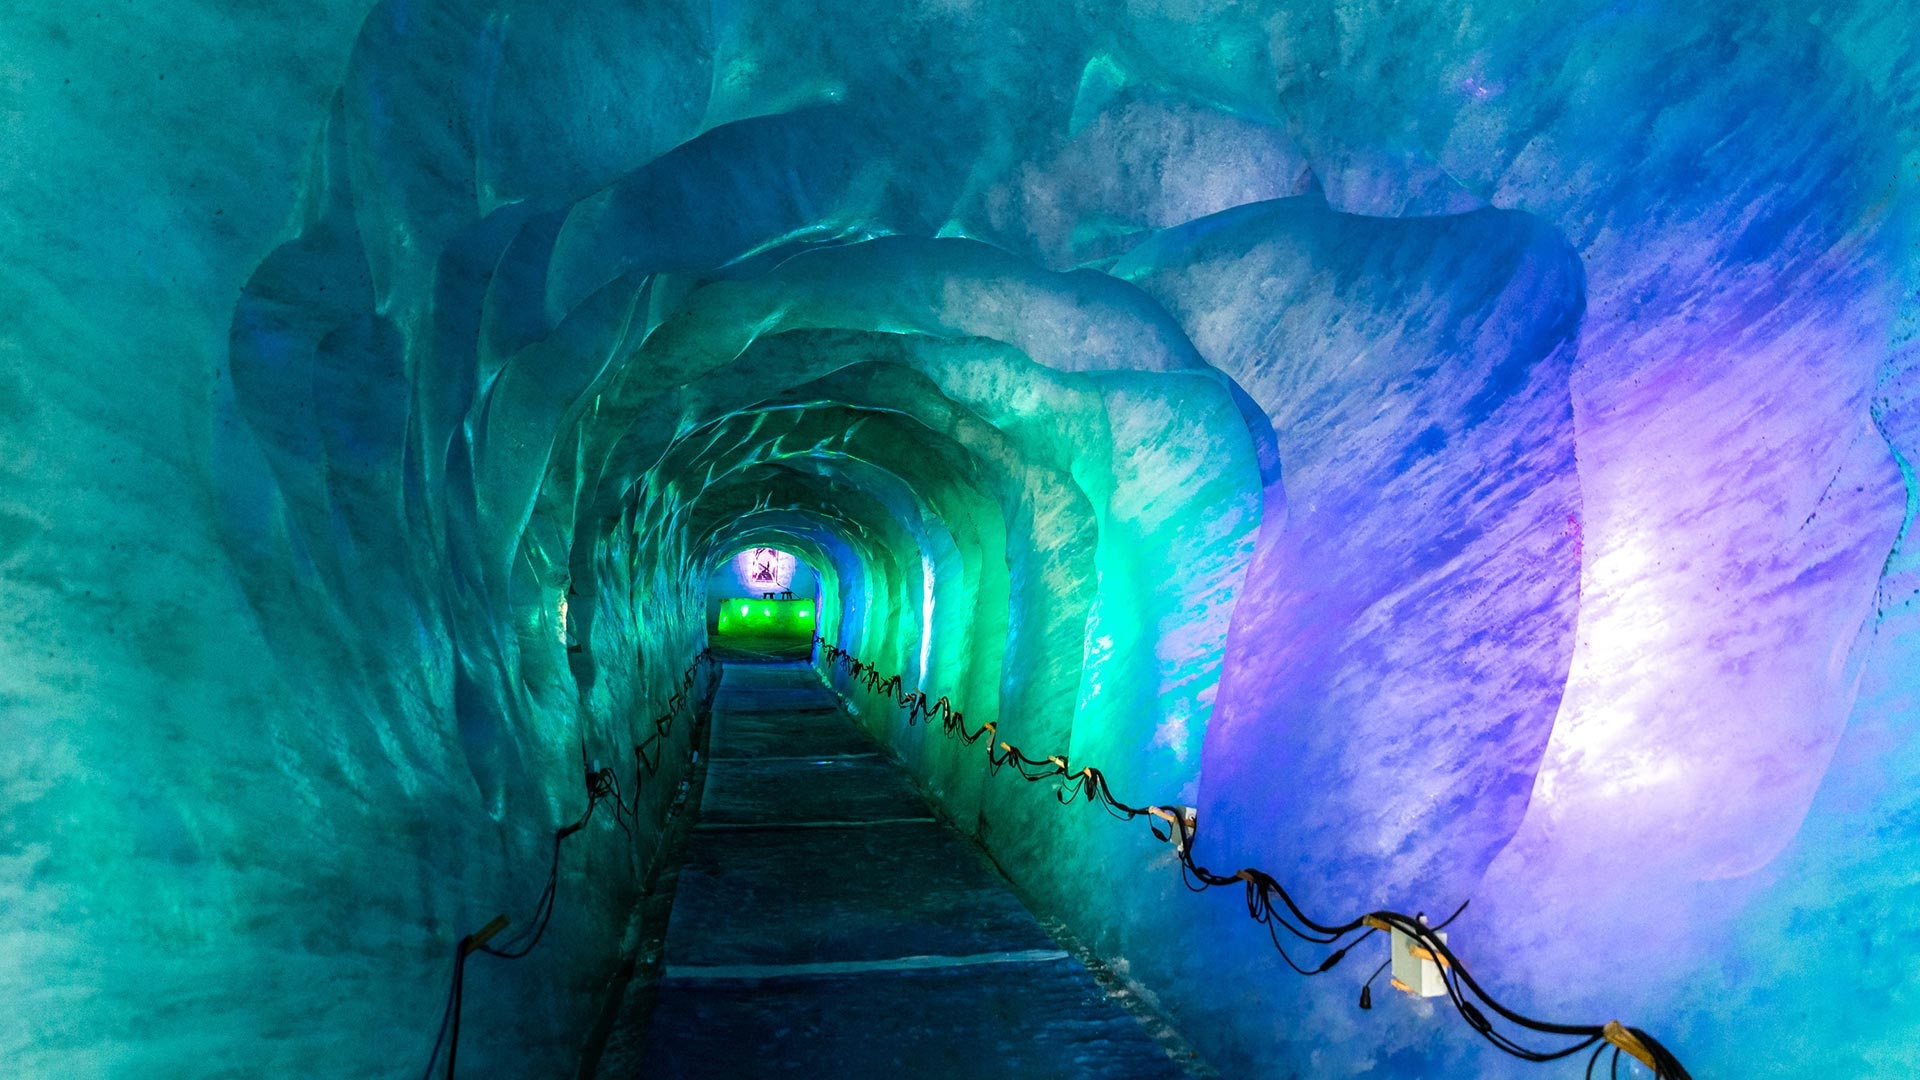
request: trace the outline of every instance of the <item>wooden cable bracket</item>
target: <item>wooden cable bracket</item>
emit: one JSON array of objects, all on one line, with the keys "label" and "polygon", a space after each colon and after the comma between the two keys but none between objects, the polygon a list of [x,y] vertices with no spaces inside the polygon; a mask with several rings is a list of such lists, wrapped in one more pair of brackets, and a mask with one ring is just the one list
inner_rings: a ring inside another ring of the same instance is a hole
[{"label": "wooden cable bracket", "polygon": [[1659,1066],[1653,1054],[1634,1032],[1615,1020],[1610,1020],[1603,1028],[1603,1039],[1638,1060],[1658,1074]]},{"label": "wooden cable bracket", "polygon": [[511,923],[507,915],[501,913],[479,930],[463,939],[460,946],[462,956],[470,955],[480,949],[491,939],[507,927]]}]

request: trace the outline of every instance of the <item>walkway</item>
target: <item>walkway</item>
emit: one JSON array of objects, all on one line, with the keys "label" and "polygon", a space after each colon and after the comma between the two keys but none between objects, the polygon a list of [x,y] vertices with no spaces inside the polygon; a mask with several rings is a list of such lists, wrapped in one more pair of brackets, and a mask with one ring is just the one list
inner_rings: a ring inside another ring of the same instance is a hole
[{"label": "walkway", "polygon": [[706,778],[696,822],[680,855],[675,894],[654,974],[636,976],[601,1060],[600,1077],[622,1080],[734,1080],[772,1076],[1133,1080],[1174,1080],[1191,1075],[1032,917],[976,846],[934,815],[905,772],[859,729],[806,664],[727,664],[715,706]]}]

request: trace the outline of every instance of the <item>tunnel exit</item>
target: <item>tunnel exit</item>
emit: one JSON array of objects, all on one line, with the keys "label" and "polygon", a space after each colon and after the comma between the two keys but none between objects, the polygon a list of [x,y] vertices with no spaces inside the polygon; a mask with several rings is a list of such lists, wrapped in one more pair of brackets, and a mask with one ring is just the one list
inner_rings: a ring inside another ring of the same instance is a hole
[{"label": "tunnel exit", "polygon": [[817,617],[818,577],[813,568],[790,553],[772,547],[742,549],[715,569],[708,580],[708,632],[713,648],[727,654],[778,657],[806,656],[810,651]]}]

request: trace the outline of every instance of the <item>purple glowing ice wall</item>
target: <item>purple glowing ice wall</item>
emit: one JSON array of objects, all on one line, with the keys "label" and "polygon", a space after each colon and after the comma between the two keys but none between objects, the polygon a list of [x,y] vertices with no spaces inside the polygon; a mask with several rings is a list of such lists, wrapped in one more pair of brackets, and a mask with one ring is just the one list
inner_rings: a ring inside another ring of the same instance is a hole
[{"label": "purple glowing ice wall", "polygon": [[722,562],[709,577],[707,585],[708,598],[758,596],[768,593],[792,592],[798,598],[813,599],[819,587],[817,574],[812,566],[793,552],[766,545],[754,545],[743,548]]},{"label": "purple glowing ice wall", "polygon": [[[817,572],[820,633],[1036,750],[1102,766],[1123,799],[1197,804],[1205,862],[1269,868],[1329,919],[1380,905],[1442,913],[1471,898],[1453,938],[1492,990],[1539,1016],[1636,1022],[1666,1038],[1702,1078],[1920,1075],[1920,988],[1905,927],[1920,904],[1920,574],[1913,551],[1920,25],[1902,3],[1611,2],[758,4],[381,0],[367,8],[170,0],[100,18],[53,0],[17,0],[0,23],[0,447],[0,698],[13,750],[0,765],[0,1001],[0,1060],[15,1074],[399,1076],[433,1027],[450,942],[542,884],[554,821],[579,797],[581,748],[621,761],[699,647],[707,577],[743,549],[786,550]],[[1035,899],[1150,995],[1226,1076],[1568,1076],[1496,1056],[1450,1013],[1395,996],[1356,1008],[1359,954],[1322,979],[1293,976],[1231,895],[1191,896],[1153,837],[1005,778],[853,692],[867,721]],[[586,833],[543,955],[476,994],[462,1071],[520,1078],[567,1063],[586,1037],[679,774],[670,772],[628,838]]]}]

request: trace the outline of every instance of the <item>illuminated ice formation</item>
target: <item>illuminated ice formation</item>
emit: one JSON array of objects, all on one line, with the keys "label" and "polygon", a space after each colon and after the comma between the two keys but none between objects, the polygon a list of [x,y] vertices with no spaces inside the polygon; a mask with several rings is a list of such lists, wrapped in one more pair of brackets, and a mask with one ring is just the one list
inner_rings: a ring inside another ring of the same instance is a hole
[{"label": "illuminated ice formation", "polygon": [[[554,827],[579,813],[582,753],[623,764],[707,632],[709,575],[737,552],[776,548],[816,571],[820,632],[1030,747],[1102,766],[1124,799],[1197,805],[1206,861],[1269,868],[1325,917],[1473,904],[1448,933],[1493,988],[1539,1016],[1628,1021],[1661,1033],[1699,1077],[1893,1077],[1920,1072],[1920,987],[1905,926],[1920,898],[1920,574],[1912,547],[1920,23],[1902,3],[1406,2],[1380,5],[953,3],[848,5],[410,0],[319,6],[179,0],[107,10],[16,0],[0,30],[0,594],[9,613],[0,663],[0,1071],[23,1076],[412,1076],[432,1039],[451,943],[496,913],[534,905]],[[1299,980],[1229,895],[1189,896],[1153,837],[1014,782],[850,691],[862,714],[1035,900],[1141,986],[1226,1076],[1567,1076],[1497,1056],[1449,1014],[1400,998],[1355,1009],[1357,973]],[[461,1061],[477,1077],[571,1076],[685,763],[683,727],[632,843],[600,826],[568,853],[550,939],[521,965],[474,968]]]}]

